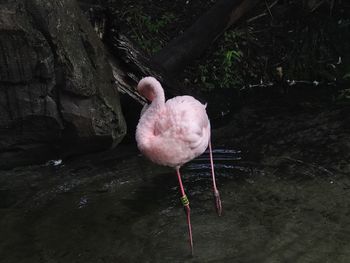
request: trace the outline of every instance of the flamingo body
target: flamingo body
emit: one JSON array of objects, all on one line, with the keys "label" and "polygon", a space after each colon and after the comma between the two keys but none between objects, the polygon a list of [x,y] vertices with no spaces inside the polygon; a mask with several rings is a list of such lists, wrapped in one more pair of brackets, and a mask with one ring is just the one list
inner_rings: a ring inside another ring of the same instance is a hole
[{"label": "flamingo body", "polygon": [[[205,110],[206,106],[202,104],[197,100],[190,96],[180,96],[172,98],[167,101],[161,100],[164,96],[164,91],[159,89],[155,94],[156,96],[150,105],[144,109],[136,130],[136,141],[141,152],[151,160],[158,164],[173,167],[179,167],[203,153],[208,146],[210,135],[210,123]],[[142,95],[143,85],[149,85],[148,88],[154,86],[160,85],[158,81],[151,77],[148,77],[141,80],[139,87]]]}]

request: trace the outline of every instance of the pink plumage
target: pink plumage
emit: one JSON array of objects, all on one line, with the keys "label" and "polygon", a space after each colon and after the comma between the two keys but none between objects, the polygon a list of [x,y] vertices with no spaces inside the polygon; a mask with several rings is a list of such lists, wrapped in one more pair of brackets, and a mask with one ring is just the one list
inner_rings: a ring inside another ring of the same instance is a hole
[{"label": "pink plumage", "polygon": [[139,92],[152,102],[143,112],[137,127],[136,134],[136,140],[139,148],[142,153],[155,163],[172,167],[178,167],[200,155],[205,151],[208,146],[210,135],[210,123],[205,110],[206,106],[202,104],[197,100],[190,96],[180,96],[172,98],[165,102],[164,92],[159,82],[154,77],[146,77],[140,81],[138,88]]},{"label": "pink plumage", "polygon": [[222,210],[220,196],[216,186],[214,168],[210,140],[210,123],[206,111],[206,105],[201,104],[198,100],[190,96],[178,96],[165,101],[164,91],[160,83],[154,77],[145,77],[139,83],[137,88],[140,94],[149,100],[152,104],[144,106],[136,131],[136,139],[138,147],[144,155],[157,164],[173,167],[176,169],[181,193],[181,200],[187,214],[188,231],[192,255],[193,249],[192,230],[190,220],[190,208],[188,199],[185,193],[180,174],[180,167],[191,160],[203,153],[209,145],[210,160],[213,183],[213,190],[218,214],[221,215]]}]

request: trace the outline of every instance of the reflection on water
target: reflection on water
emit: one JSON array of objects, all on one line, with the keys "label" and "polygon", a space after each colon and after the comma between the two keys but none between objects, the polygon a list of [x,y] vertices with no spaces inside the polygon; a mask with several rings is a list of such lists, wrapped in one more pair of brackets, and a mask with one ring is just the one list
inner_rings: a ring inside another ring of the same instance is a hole
[{"label": "reflection on water", "polygon": [[29,167],[0,173],[0,261],[8,263],[69,262],[248,262],[258,263],[291,262],[350,262],[350,182],[346,176],[334,174],[313,164],[305,164],[299,160],[283,159],[277,167],[266,167],[249,161],[238,151],[231,149],[215,149],[214,154],[216,171],[223,204],[223,215],[219,218],[215,212],[211,186],[210,167],[207,153],[182,168],[184,183],[191,203],[195,256],[189,256],[185,215],[180,203],[176,177],[173,170],[154,165],[142,158],[135,152],[125,159],[114,160],[112,156],[99,160],[95,158],[65,163],[55,166]]},{"label": "reflection on water", "polygon": [[[213,155],[215,159],[215,169],[235,169],[236,167],[235,160],[241,160],[240,151],[238,151],[227,149],[213,149]],[[187,170],[193,170],[198,172],[196,173],[202,172],[206,175],[211,176],[210,167],[210,162],[208,162],[209,154],[208,150],[204,154],[191,162],[186,166]]]}]

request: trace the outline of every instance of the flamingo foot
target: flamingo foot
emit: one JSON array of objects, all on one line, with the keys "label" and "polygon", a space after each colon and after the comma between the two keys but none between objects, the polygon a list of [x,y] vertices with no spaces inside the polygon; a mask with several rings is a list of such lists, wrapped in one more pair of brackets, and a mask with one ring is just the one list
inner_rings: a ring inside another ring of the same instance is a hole
[{"label": "flamingo foot", "polygon": [[193,254],[193,245],[192,230],[190,218],[190,207],[191,206],[188,205],[184,206],[186,212],[187,220],[188,229],[189,239],[191,250],[191,255],[193,256],[194,252]]},{"label": "flamingo foot", "polygon": [[214,192],[215,201],[216,209],[218,216],[221,216],[222,212],[222,206],[219,192],[216,188]]}]

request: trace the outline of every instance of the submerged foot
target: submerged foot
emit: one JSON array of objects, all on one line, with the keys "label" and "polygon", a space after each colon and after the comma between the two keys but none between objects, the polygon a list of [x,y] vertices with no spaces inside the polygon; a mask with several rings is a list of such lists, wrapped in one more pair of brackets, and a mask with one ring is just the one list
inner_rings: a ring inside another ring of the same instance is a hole
[{"label": "submerged foot", "polygon": [[215,201],[216,209],[218,216],[221,216],[222,212],[222,208],[220,196],[219,191],[216,189],[214,192]]},{"label": "submerged foot", "polygon": [[188,229],[189,239],[191,251],[191,255],[193,256],[193,245],[192,230],[190,218],[190,207],[188,203],[186,206],[184,206],[186,212],[187,220]]}]

